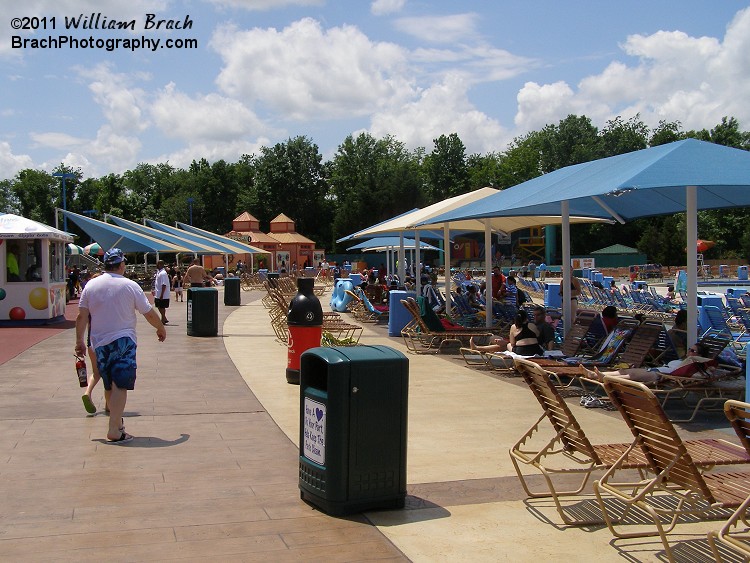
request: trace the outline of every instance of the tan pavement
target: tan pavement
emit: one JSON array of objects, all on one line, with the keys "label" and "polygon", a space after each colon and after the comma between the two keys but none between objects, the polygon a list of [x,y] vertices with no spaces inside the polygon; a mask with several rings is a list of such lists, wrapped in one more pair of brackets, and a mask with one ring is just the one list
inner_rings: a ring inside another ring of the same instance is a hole
[{"label": "tan pavement", "polygon": [[[103,414],[86,418],[73,370],[73,333],[70,329],[45,339],[0,365],[0,560],[79,561],[112,559],[125,561],[206,560],[219,561],[355,561],[380,559],[423,561],[581,561],[664,560],[659,539],[613,540],[606,527],[577,528],[561,526],[550,501],[526,501],[507,454],[510,446],[540,414],[538,405],[519,381],[468,368],[456,356],[410,356],[407,508],[339,518],[326,516],[300,500],[297,485],[297,448],[299,388],[285,383],[286,348],[275,341],[258,292],[242,293],[242,307],[225,307],[219,293],[220,336],[200,338],[186,336],[184,304],[171,304],[167,342],[160,344],[146,321],[139,324],[139,369],[136,390],[129,395],[125,423],[136,439],[123,447],[104,443],[106,420]],[[616,413],[573,407],[593,441],[626,441],[631,435]],[[685,560],[698,560],[707,547],[704,534],[718,525],[710,522],[684,525],[674,540],[687,540],[674,549]],[[361,343],[387,345],[405,352],[401,339],[389,338],[385,327],[366,325]],[[697,426],[685,430],[690,437],[717,436],[733,439],[725,429],[696,431]],[[2,328],[0,341],[14,338],[13,329]],[[101,389],[95,390],[96,404],[103,406]],[[577,498],[570,503],[591,503],[590,498]]]}]

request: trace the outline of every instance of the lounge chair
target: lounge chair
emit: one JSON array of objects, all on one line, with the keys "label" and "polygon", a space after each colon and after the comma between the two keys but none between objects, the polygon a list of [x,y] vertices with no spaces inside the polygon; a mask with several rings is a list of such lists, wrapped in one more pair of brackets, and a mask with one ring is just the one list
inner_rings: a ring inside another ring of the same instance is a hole
[{"label": "lounge chair", "polygon": [[412,320],[402,329],[401,333],[408,351],[415,353],[439,353],[446,344],[457,344],[459,347],[468,343],[468,339],[472,337],[488,337],[492,334],[484,330],[471,330],[458,327],[446,328],[431,309],[425,305],[424,312],[420,311],[420,306],[414,298],[409,298],[400,301],[412,316]]},{"label": "lounge chair", "polygon": [[461,347],[459,351],[466,364],[472,367],[476,367],[500,372],[509,375],[516,375],[513,357],[501,354],[485,352],[465,347]]},{"label": "lounge chair", "polygon": [[[579,525],[585,522],[571,520],[564,512],[558,497],[580,494],[594,470],[607,469],[619,463],[619,469],[645,469],[650,466],[643,454],[629,443],[591,444],[561,394],[541,367],[527,360],[515,359],[516,368],[542,406],[543,414],[510,450],[510,456],[525,492],[532,498],[552,497],[559,513],[565,523]],[[744,448],[719,440],[693,440],[686,442],[687,449],[699,465],[706,466],[750,463],[750,456]],[[549,492],[533,492],[521,470],[521,465],[534,467],[544,476]],[[572,474],[583,474],[583,479],[577,490],[557,491],[553,479],[555,475]],[[533,439],[546,417],[551,424],[554,434],[548,442],[543,444]],[[555,460],[559,460],[559,464],[551,465]]]},{"label": "lounge chair", "polygon": [[[586,383],[592,383],[600,387],[601,381],[584,376],[577,365],[583,365],[587,367],[611,367],[617,364],[623,364],[632,367],[640,367],[644,365],[660,333],[664,329],[663,324],[655,321],[646,321],[640,324],[633,319],[623,318],[605,342],[599,355],[591,358],[578,359],[576,366],[569,365],[559,366],[547,362],[542,364],[545,369],[557,377],[564,376],[575,378],[584,390],[586,390]],[[566,363],[571,364],[577,361],[567,357]]]},{"label": "lounge chair", "polygon": [[[750,472],[716,472],[704,470],[695,453],[681,438],[665,414],[656,396],[644,384],[606,375],[604,379],[604,388],[630,428],[635,438],[631,446],[604,474],[600,480],[594,482],[594,490],[606,523],[612,534],[618,538],[632,538],[658,535],[663,543],[669,561],[675,561],[667,536],[675,527],[680,516],[685,514],[707,518],[710,511],[719,508],[738,508],[750,495]],[[614,475],[627,464],[633,452],[640,451],[647,461],[650,475],[637,482],[625,482]],[[626,532],[619,529],[627,525],[618,519],[628,515],[634,507],[651,519],[655,526],[651,529]],[[714,444],[705,446],[703,461],[709,461],[715,454],[718,459],[737,447],[717,439]],[[617,517],[613,514],[613,506],[607,497],[614,497],[627,508]]]},{"label": "lounge chair", "polygon": [[[741,554],[745,560],[750,560],[750,524],[747,518],[747,512],[750,507],[750,495],[729,518],[721,529],[709,532],[708,540],[717,562],[722,561],[717,542]],[[746,449],[750,452],[750,404],[743,402],[730,400],[726,402],[724,408],[726,416]]]},{"label": "lounge chair", "polygon": [[[740,399],[744,397],[745,383],[743,371],[737,367],[719,364],[717,370],[713,372],[699,370],[700,366],[696,366],[696,371],[702,371],[699,378],[690,373],[686,373],[682,375],[672,374],[663,374],[660,380],[652,389],[655,395],[660,399],[662,407],[666,409],[672,399],[680,399],[685,406],[691,408],[692,412],[688,418],[672,419],[673,422],[692,422],[699,412],[711,412],[719,404],[723,410],[724,401],[731,399]],[[707,335],[700,339],[699,343],[703,344],[708,350],[708,358],[716,360],[731,341],[726,337]]]},{"label": "lounge chair", "polygon": [[725,336],[731,339],[730,345],[740,354],[750,341],[750,336],[743,325],[738,326],[739,330],[734,330],[728,325],[726,316],[719,307],[711,306],[703,306],[704,315],[710,325],[707,327],[701,327],[705,330],[704,335],[712,335]]}]

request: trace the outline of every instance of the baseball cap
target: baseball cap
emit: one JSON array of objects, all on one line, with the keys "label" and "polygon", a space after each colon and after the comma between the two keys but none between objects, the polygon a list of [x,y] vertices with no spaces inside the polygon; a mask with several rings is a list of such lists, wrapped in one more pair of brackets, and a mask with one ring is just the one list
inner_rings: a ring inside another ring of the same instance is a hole
[{"label": "baseball cap", "polygon": [[114,247],[105,252],[103,259],[104,263],[110,265],[115,265],[125,261],[125,257],[123,251],[118,248]]}]

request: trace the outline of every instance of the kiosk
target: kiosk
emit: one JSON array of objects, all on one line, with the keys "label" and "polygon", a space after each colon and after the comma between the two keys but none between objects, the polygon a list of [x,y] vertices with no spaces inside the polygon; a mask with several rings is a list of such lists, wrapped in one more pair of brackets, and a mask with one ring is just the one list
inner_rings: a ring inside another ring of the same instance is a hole
[{"label": "kiosk", "polygon": [[66,298],[65,245],[73,240],[73,236],[49,226],[12,214],[0,214],[0,323],[27,321],[43,324],[51,321],[65,319]]}]

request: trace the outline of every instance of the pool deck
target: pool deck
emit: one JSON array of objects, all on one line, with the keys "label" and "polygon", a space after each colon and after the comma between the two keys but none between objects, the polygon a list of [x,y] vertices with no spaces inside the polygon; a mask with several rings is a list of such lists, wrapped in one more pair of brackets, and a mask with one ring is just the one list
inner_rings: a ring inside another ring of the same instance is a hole
[{"label": "pool deck", "polygon": [[[68,322],[56,327],[0,328],[5,355],[0,358],[0,561],[51,561],[373,561],[663,561],[664,551],[657,537],[615,541],[605,526],[563,527],[549,499],[526,500],[508,456],[508,449],[538,417],[541,409],[522,382],[467,367],[458,356],[408,356],[410,377],[407,464],[407,500],[405,509],[368,512],[346,517],[329,517],[300,500],[297,475],[299,387],[285,383],[286,348],[275,340],[259,292],[243,292],[240,307],[225,307],[219,293],[219,337],[187,337],[185,305],[172,303],[167,341],[159,344],[150,325],[139,319],[138,383],[128,399],[124,422],[135,440],[124,447],[105,443],[106,418],[101,411],[91,418],[84,413],[73,365],[74,332],[70,323],[76,303],[69,305]],[[631,435],[617,413],[580,407],[572,397],[574,413],[594,442],[630,441]],[[672,544],[681,560],[709,560],[706,532],[719,526],[716,521],[682,524]],[[719,437],[737,442],[720,415],[708,415],[702,423],[684,426],[679,432],[692,438]],[[388,338],[385,326],[365,325],[361,343],[386,345],[405,352],[401,338]],[[577,508],[594,506],[591,495],[570,499]],[[95,389],[95,404],[103,408],[102,388]]]}]

